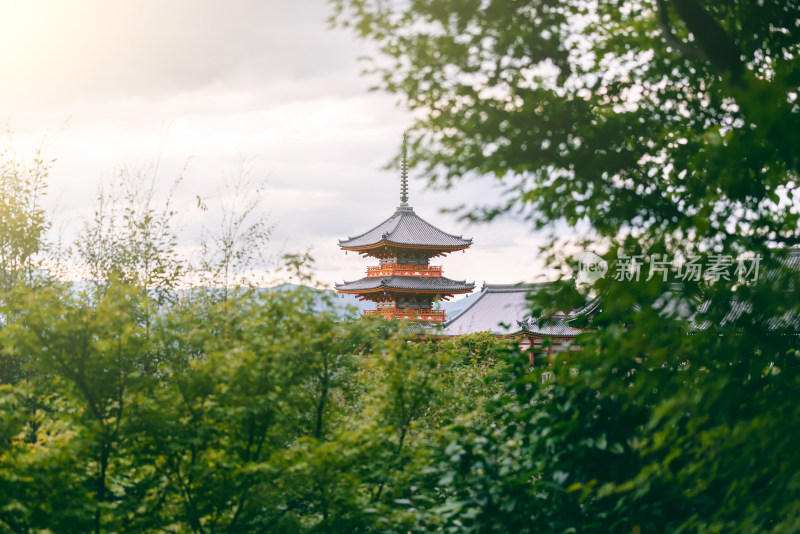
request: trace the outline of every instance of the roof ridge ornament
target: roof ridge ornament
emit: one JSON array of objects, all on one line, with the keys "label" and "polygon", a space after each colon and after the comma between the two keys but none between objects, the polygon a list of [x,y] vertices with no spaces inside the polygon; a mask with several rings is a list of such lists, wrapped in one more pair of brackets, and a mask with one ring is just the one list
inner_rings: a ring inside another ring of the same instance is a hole
[{"label": "roof ridge ornament", "polygon": [[404,208],[408,207],[408,173],[407,150],[407,132],[403,132],[402,156],[401,171],[401,203],[400,207]]}]

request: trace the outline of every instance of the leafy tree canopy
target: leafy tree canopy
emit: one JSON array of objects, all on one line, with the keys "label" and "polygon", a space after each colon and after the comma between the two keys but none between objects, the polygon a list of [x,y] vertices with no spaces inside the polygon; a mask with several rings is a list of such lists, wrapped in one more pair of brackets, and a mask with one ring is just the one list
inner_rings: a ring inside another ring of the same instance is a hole
[{"label": "leafy tree canopy", "polygon": [[[786,448],[796,438],[796,404],[787,394],[800,380],[797,346],[797,255],[789,249],[798,242],[800,3],[794,0],[733,1],[683,0],[610,1],[375,0],[333,0],[334,22],[377,44],[381,53],[370,64],[381,89],[397,94],[413,113],[413,157],[435,184],[455,187],[463,176],[485,175],[502,181],[508,193],[498,205],[463,208],[466,216],[485,221],[508,211],[522,211],[537,229],[588,222],[589,236],[572,236],[605,256],[610,272],[591,288],[603,301],[592,332],[579,338],[584,350],[544,372],[530,374],[519,368],[505,395],[486,409],[496,416],[491,425],[457,427],[439,452],[441,491],[449,496],[427,516],[429,527],[451,532],[765,532],[790,532],[798,530],[797,457]],[[745,257],[761,258],[761,276],[744,280],[733,275],[674,279],[681,271],[668,260],[667,276],[647,276],[646,267],[676,257],[735,262]],[[569,283],[533,303],[539,313],[576,305],[588,288]],[[551,245],[550,264],[575,266],[575,259]],[[616,260],[640,256],[641,279]]]},{"label": "leafy tree canopy", "polygon": [[615,237],[622,228],[680,235],[681,241],[719,242],[772,240],[795,243],[797,238],[797,215],[777,208],[782,199],[794,199],[799,162],[800,135],[797,90],[800,83],[798,1],[782,0],[715,2],[699,0],[664,0],[609,2],[564,1],[418,0],[401,2],[333,0],[335,22],[378,44],[382,54],[370,63],[382,89],[401,95],[415,115],[414,157],[434,178],[449,184],[462,176],[477,173],[503,177],[511,193],[506,205],[489,207],[484,216],[521,206],[539,227],[562,219],[573,224],[586,217],[599,234]]}]

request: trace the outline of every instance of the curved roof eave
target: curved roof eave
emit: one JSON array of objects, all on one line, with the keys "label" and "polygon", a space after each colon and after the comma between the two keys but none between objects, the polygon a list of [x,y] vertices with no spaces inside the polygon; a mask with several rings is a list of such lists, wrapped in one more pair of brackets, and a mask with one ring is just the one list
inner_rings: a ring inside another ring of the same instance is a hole
[{"label": "curved roof eave", "polygon": [[472,240],[470,238],[465,244],[448,246],[418,243],[403,243],[387,240],[383,240],[372,244],[350,247],[352,246],[339,245],[343,250],[354,251],[365,251],[383,247],[386,246],[395,246],[401,248],[418,248],[430,250],[440,250],[459,251],[467,248],[472,245]]},{"label": "curved roof eave", "polygon": [[401,246],[423,246],[453,248],[466,248],[472,244],[472,238],[467,239],[445,232],[421,218],[409,207],[400,207],[392,216],[366,232],[357,236],[343,240],[339,240],[339,246],[345,250],[361,249],[383,245],[386,242]]},{"label": "curved roof eave", "polygon": [[475,284],[464,281],[458,281],[443,277],[422,277],[393,275],[386,277],[367,277],[357,280],[334,285],[337,291],[342,292],[362,293],[385,290],[426,292],[442,294],[450,294],[474,291]]}]

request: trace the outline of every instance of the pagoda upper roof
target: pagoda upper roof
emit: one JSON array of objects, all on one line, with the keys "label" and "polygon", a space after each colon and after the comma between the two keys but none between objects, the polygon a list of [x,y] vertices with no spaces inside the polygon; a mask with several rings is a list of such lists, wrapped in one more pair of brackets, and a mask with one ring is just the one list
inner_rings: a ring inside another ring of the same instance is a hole
[{"label": "pagoda upper roof", "polygon": [[475,284],[464,281],[457,281],[444,277],[391,276],[386,277],[365,277],[358,280],[335,285],[337,290],[343,292],[371,292],[383,289],[422,292],[432,292],[440,294],[468,292],[474,290]]},{"label": "pagoda upper roof", "polygon": [[344,249],[367,249],[387,243],[407,246],[412,245],[458,250],[469,247],[472,243],[472,238],[468,239],[447,233],[429,223],[417,215],[411,207],[401,205],[392,216],[365,233],[339,241],[340,247]]}]

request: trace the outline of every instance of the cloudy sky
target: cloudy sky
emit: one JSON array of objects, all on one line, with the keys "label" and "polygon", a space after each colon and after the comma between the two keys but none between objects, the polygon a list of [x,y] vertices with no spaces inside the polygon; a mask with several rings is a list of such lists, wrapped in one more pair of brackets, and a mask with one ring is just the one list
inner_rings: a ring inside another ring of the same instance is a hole
[{"label": "cloudy sky", "polygon": [[[268,179],[263,208],[277,228],[270,246],[275,252],[311,250],[316,260],[316,276],[324,284],[360,278],[369,261],[339,251],[336,240],[366,231],[392,214],[399,201],[399,173],[384,168],[399,150],[402,132],[411,122],[394,97],[368,91],[370,80],[360,75],[359,57],[370,51],[348,33],[327,28],[328,8],[324,0],[169,0],[0,0],[0,116],[14,132],[14,143],[23,154],[47,134],[48,153],[57,159],[50,177],[48,199],[60,232],[68,238],[90,213],[99,182],[110,179],[118,166],[144,167],[158,159],[158,181],[163,192],[189,162],[174,199],[179,208],[184,248],[195,245],[201,228],[215,225],[215,205],[223,191],[224,175],[237,173],[243,160],[250,163],[254,177]],[[488,225],[467,225],[440,210],[462,204],[483,203],[500,193],[487,181],[465,181],[449,192],[426,191],[424,177],[412,173],[410,203],[420,215],[446,231],[474,238],[473,249],[440,260],[448,277],[476,282],[507,283],[535,279],[542,272],[536,255],[539,241],[521,221],[506,220]],[[205,213],[196,207],[198,195],[212,208]]]}]

